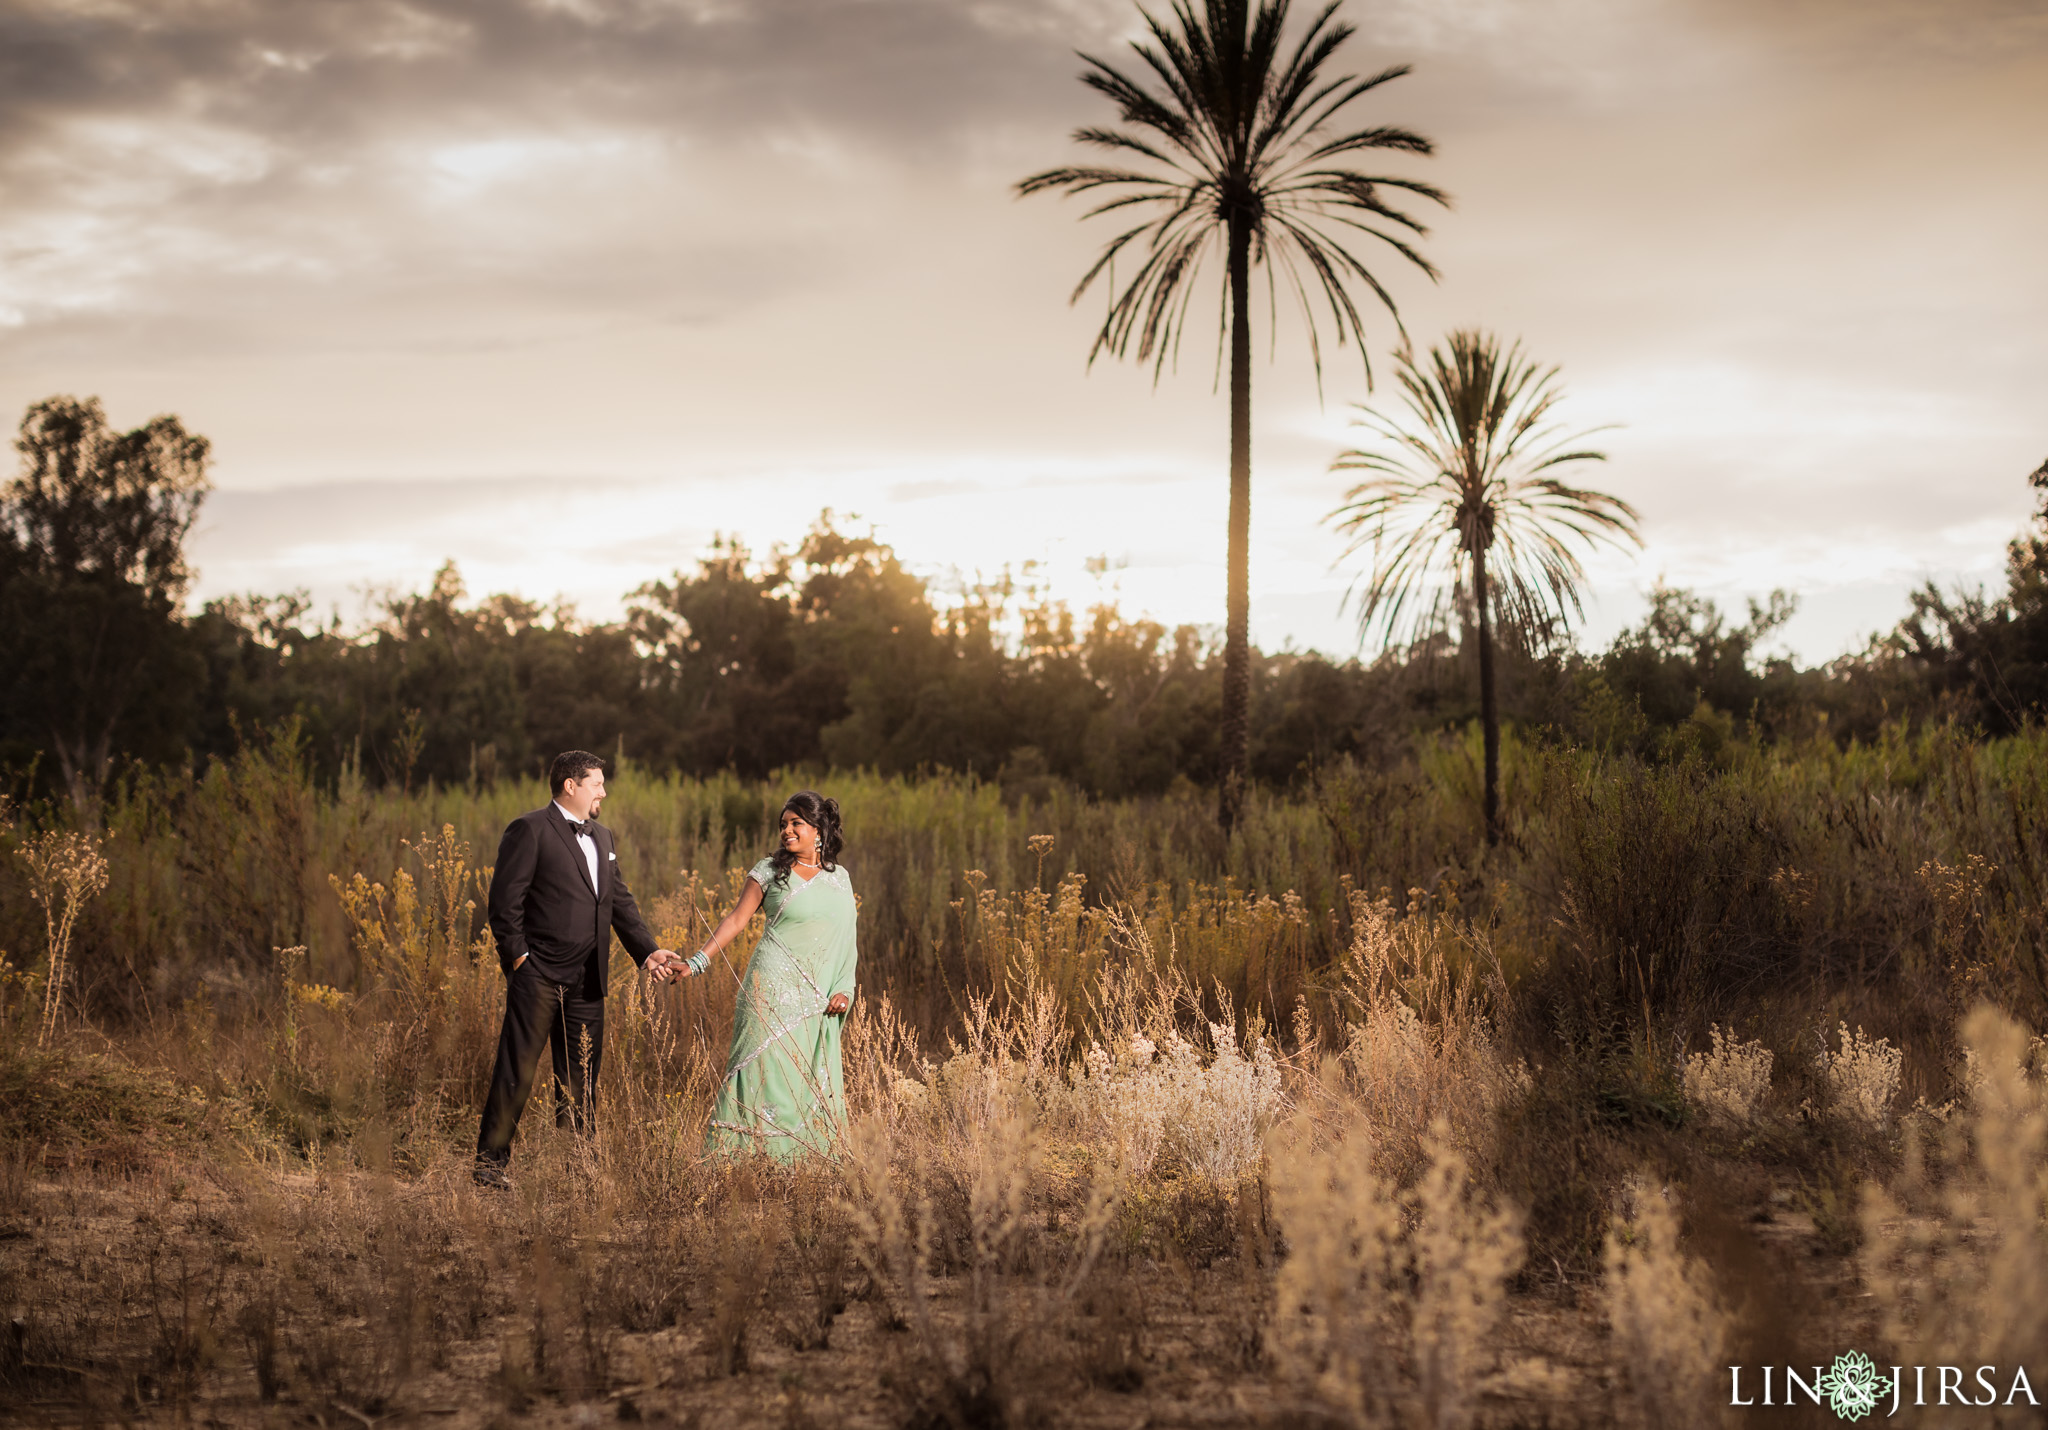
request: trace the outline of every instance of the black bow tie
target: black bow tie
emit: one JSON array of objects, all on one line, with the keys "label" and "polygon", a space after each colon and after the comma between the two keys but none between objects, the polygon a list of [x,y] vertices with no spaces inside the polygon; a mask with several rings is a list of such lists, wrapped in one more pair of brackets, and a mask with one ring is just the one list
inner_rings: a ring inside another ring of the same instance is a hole
[{"label": "black bow tie", "polygon": [[565,820],[573,835],[589,836],[591,831],[591,821]]}]

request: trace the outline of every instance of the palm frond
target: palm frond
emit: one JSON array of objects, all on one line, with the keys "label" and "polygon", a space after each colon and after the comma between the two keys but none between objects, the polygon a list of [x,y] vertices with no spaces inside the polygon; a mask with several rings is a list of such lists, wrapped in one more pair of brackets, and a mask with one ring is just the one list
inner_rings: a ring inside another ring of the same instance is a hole
[{"label": "palm frond", "polygon": [[[1342,162],[1354,153],[1391,152],[1427,156],[1434,146],[1410,130],[1385,124],[1328,132],[1356,101],[1410,72],[1403,64],[1363,76],[1332,73],[1331,65],[1356,30],[1338,19],[1336,0],[1321,4],[1298,29],[1290,23],[1290,0],[1173,0],[1161,14],[1141,9],[1143,30],[1121,61],[1083,55],[1083,82],[1116,105],[1120,123],[1077,129],[1076,142],[1114,154],[1130,166],[1062,166],[1031,175],[1017,184],[1017,193],[1110,194],[1084,216],[1151,211],[1152,221],[1113,234],[1073,292],[1073,301],[1105,279],[1113,290],[1088,360],[1106,351],[1154,363],[1155,381],[1178,352],[1207,247],[1194,230],[1223,239],[1234,218],[1248,221],[1255,265],[1266,266],[1270,313],[1277,317],[1276,268],[1282,268],[1308,330],[1310,355],[1321,387],[1325,322],[1340,347],[1356,341],[1370,386],[1366,312],[1355,295],[1361,288],[1405,337],[1393,295],[1366,257],[1370,250],[1389,252],[1434,280],[1439,274],[1411,241],[1428,233],[1422,222],[1387,201],[1395,193],[1445,206],[1444,192],[1418,180],[1362,173]],[[1230,313],[1230,277],[1226,264],[1219,325],[1219,364]],[[1125,277],[1121,263],[1136,258],[1136,270]]]},{"label": "palm frond", "polygon": [[1356,613],[1360,639],[1426,634],[1427,623],[1443,619],[1448,593],[1469,586],[1476,560],[1485,559],[1491,609],[1503,629],[1532,642],[1583,617],[1584,551],[1641,542],[1637,510],[1619,497],[1568,483],[1553,474],[1561,468],[1605,460],[1605,454],[1582,444],[1593,429],[1561,434],[1550,419],[1563,397],[1558,368],[1535,365],[1516,343],[1503,352],[1496,338],[1461,330],[1421,362],[1406,348],[1396,356],[1399,403],[1391,410],[1361,404],[1355,422],[1372,441],[1339,453],[1330,468],[1367,474],[1324,519],[1348,539],[1339,565],[1369,554],[1369,570],[1347,588],[1346,605]]},{"label": "palm frond", "polygon": [[1052,188],[1063,188],[1076,193],[1114,184],[1135,184],[1169,189],[1179,187],[1168,180],[1140,171],[1085,167],[1066,167],[1047,171],[1030,176],[1018,184],[1020,194],[1029,194]]},{"label": "palm frond", "polygon": [[[1073,133],[1074,142],[1105,148],[1125,150],[1140,154],[1182,174],[1186,173],[1180,162],[1164,152],[1157,146],[1146,142],[1138,137],[1118,130],[1084,126]],[[1159,176],[1146,176],[1156,183]]]},{"label": "palm frond", "polygon": [[[1320,92],[1313,108],[1304,110],[1297,124],[1289,127],[1289,132],[1296,134],[1313,133],[1329,123],[1343,110],[1360,98],[1388,83],[1412,72],[1412,66],[1402,64],[1387,68],[1373,75],[1363,78],[1348,77]],[[1283,133],[1275,136],[1276,140],[1283,140],[1289,136]]]}]

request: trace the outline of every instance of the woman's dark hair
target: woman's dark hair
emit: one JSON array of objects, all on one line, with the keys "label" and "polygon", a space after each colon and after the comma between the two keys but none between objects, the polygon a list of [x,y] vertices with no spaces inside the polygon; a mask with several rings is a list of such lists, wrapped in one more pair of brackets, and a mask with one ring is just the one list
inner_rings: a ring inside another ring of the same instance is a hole
[{"label": "woman's dark hair", "polygon": [[[836,857],[843,847],[842,823],[839,803],[812,790],[799,790],[787,799],[777,820],[778,837],[782,816],[793,813],[818,831],[817,851],[822,870],[834,870]],[[780,844],[779,836],[777,848],[770,858],[778,882],[786,883],[789,872],[796,863],[796,854]]]}]

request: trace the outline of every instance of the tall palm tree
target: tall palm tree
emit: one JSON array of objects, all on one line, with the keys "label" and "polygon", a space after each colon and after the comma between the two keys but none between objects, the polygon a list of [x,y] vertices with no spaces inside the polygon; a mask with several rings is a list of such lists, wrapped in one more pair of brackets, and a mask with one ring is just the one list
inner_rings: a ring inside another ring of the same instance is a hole
[{"label": "tall palm tree", "polygon": [[[1331,59],[1355,29],[1334,19],[1336,0],[1319,10],[1291,46],[1283,41],[1290,0],[1174,0],[1168,22],[1140,9],[1149,38],[1133,42],[1132,74],[1086,54],[1083,82],[1119,105],[1124,128],[1083,127],[1073,137],[1080,143],[1115,152],[1119,167],[1062,167],[1035,174],[1019,183],[1018,192],[1108,193],[1086,216],[1132,213],[1141,220],[1110,240],[1072,293],[1075,302],[1101,277],[1110,291],[1107,312],[1088,361],[1106,351],[1154,363],[1155,382],[1179,346],[1204,260],[1219,246],[1224,254],[1223,297],[1230,358],[1230,479],[1221,816],[1226,831],[1234,824],[1244,795],[1248,766],[1251,268],[1266,267],[1270,304],[1277,305],[1275,270],[1284,274],[1307,322],[1311,355],[1321,382],[1318,303],[1326,306],[1339,346],[1350,339],[1365,353],[1365,321],[1350,289],[1361,284],[1398,321],[1393,298],[1355,250],[1370,239],[1436,277],[1436,271],[1408,241],[1428,230],[1388,202],[1390,192],[1446,203],[1445,195],[1427,184],[1359,172],[1348,157],[1377,149],[1428,156],[1430,141],[1403,128],[1347,128],[1339,119],[1353,102],[1409,71],[1401,65],[1364,78],[1331,73]],[[1136,269],[1121,283],[1114,266],[1127,252]]]},{"label": "tall palm tree", "polygon": [[1419,635],[1442,624],[1460,590],[1469,591],[1477,638],[1484,751],[1484,820],[1488,843],[1499,841],[1499,735],[1493,654],[1496,624],[1529,641],[1546,641],[1553,629],[1583,615],[1580,595],[1585,573],[1572,547],[1641,542],[1635,509],[1618,497],[1566,484],[1553,473],[1572,464],[1605,461],[1605,454],[1579,446],[1593,431],[1562,434],[1551,415],[1563,396],[1557,367],[1542,368],[1523,355],[1519,342],[1503,353],[1497,338],[1475,330],[1454,331],[1423,368],[1405,348],[1396,358],[1402,410],[1390,414],[1361,403],[1356,423],[1378,438],[1373,447],[1342,452],[1331,469],[1369,472],[1325,518],[1351,538],[1344,560],[1370,548],[1374,562],[1364,590],[1353,585],[1361,641],[1376,627],[1390,637],[1403,630]]}]

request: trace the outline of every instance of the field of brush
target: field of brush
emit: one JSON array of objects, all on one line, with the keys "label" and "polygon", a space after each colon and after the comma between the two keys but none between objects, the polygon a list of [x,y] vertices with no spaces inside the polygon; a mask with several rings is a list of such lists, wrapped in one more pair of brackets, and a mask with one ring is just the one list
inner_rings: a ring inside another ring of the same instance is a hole
[{"label": "field of brush", "polygon": [[[1888,1366],[2021,1367],[2048,1389],[2048,1102],[2039,1034],[2048,1005],[2048,737],[1984,743],[1938,728],[1890,731],[1875,746],[1749,745],[1661,764],[1509,741],[1502,846],[1479,837],[1474,749],[1447,737],[1382,770],[1345,765],[1260,797],[1227,842],[1198,791],[1123,803],[948,777],[672,781],[619,770],[603,813],[650,923],[684,949],[726,908],[789,788],[815,782],[843,804],[860,914],[861,990],[845,1034],[851,1124],[833,1154],[790,1170],[701,1155],[733,1015],[732,973],[657,988],[615,954],[596,1138],[556,1131],[545,1075],[520,1130],[511,1194],[478,1191],[466,1175],[504,991],[480,908],[499,829],[545,797],[537,785],[388,792],[313,786],[287,737],[190,776],[138,778],[85,822],[58,808],[13,808],[0,861],[0,1420],[6,1423],[904,1425],[1697,1425],[1836,1422],[1828,1408],[1732,1409],[1729,1366],[1822,1369],[1853,1348]],[[2026,1403],[1905,1410],[1918,1423],[2037,1423]]]}]

